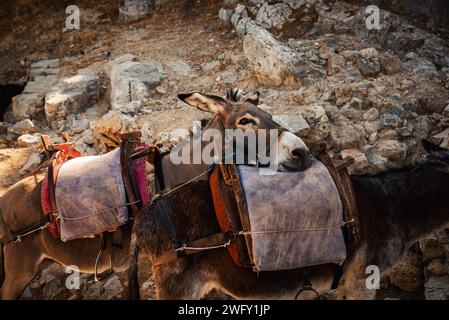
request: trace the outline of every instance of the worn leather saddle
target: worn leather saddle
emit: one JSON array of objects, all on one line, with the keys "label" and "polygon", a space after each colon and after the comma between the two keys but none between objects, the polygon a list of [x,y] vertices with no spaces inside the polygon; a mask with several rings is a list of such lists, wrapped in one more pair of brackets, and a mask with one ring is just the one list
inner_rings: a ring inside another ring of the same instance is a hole
[{"label": "worn leather saddle", "polygon": [[358,239],[358,224],[355,200],[350,179],[346,169],[350,162],[342,161],[334,163],[325,152],[321,152],[311,168],[303,172],[285,173],[277,173],[273,175],[260,175],[259,168],[229,164],[217,165],[209,180],[217,219],[223,232],[235,240],[227,247],[233,262],[241,267],[252,268],[255,272],[293,269],[329,263],[342,264],[350,250],[355,246]]}]

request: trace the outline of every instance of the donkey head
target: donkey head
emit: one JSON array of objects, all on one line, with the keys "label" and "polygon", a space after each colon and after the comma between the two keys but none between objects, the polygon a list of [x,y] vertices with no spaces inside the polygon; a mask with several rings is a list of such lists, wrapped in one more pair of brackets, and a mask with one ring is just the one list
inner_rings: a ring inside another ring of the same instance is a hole
[{"label": "donkey head", "polygon": [[[259,99],[259,92],[246,96],[245,97],[239,89],[229,89],[226,99],[218,96],[203,94],[198,92],[178,95],[178,97],[189,105],[204,111],[213,113],[215,116],[209,123],[207,127],[217,121],[220,125],[222,130],[228,132],[230,128],[235,132],[240,132],[244,134],[253,133],[257,140],[250,144],[246,138],[241,146],[235,145],[235,148],[241,148],[246,151],[252,148],[260,149],[260,146],[265,144],[266,153],[270,153],[273,148],[273,141],[277,142],[277,153],[270,155],[270,166],[276,166],[279,171],[301,171],[306,169],[311,165],[313,158],[308,148],[301,139],[281,126],[273,120],[270,114],[257,107]],[[245,159],[249,162],[259,161],[257,159]],[[258,149],[255,154],[260,155]],[[277,134],[274,138],[271,134]]]}]

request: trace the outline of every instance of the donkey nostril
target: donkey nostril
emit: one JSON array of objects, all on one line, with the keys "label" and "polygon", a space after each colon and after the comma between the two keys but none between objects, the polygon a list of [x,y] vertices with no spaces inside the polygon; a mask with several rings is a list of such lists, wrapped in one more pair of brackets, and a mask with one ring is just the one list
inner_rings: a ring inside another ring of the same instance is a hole
[{"label": "donkey nostril", "polygon": [[299,158],[304,155],[304,151],[301,149],[297,148],[293,150],[292,149],[291,155],[296,158]]}]

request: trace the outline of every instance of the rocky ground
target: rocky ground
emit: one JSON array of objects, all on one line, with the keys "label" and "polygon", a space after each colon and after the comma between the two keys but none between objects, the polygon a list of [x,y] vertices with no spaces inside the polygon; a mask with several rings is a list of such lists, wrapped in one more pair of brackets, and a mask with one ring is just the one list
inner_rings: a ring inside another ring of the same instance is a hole
[{"label": "rocky ground", "polygon": [[[425,138],[449,149],[449,30],[438,27],[438,20],[424,23],[409,16],[399,16],[390,11],[380,10],[381,30],[367,30],[365,23],[365,7],[355,2],[313,0],[245,1],[155,1],[155,13],[135,20],[118,14],[121,1],[79,1],[81,29],[63,32],[65,1],[57,8],[49,6],[50,1],[41,1],[36,5],[24,0],[0,5],[15,13],[8,23],[0,22],[0,40],[5,46],[0,47],[0,83],[22,85],[24,90],[0,111],[0,194],[43,160],[39,136],[48,133],[54,142],[62,141],[61,132],[68,132],[79,150],[86,154],[99,154],[117,146],[118,134],[139,128],[148,143],[165,143],[179,138],[170,133],[175,128],[191,128],[193,120],[206,119],[206,115],[178,101],[176,95],[181,92],[200,91],[222,95],[229,86],[236,86],[248,91],[261,90],[261,108],[273,114],[275,119],[309,143],[325,142],[331,156],[355,157],[356,162],[350,168],[352,174],[373,174],[422,160],[426,156],[419,142]],[[449,299],[449,280],[447,258],[449,251],[449,233],[442,229],[434,238],[416,244],[382,282],[378,299]],[[94,285],[87,274],[81,277],[82,289],[76,291],[65,289],[65,268],[49,263],[42,267],[42,272],[24,292],[23,298],[69,299],[120,299],[125,297],[126,278],[121,274]],[[143,297],[154,298],[154,283],[146,263],[142,268]],[[32,19],[44,14],[46,19]]]}]

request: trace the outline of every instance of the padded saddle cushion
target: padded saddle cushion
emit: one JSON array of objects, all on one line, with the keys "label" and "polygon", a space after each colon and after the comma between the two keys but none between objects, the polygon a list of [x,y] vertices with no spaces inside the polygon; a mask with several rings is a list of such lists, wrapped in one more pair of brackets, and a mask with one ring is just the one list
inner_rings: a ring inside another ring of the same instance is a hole
[{"label": "padded saddle cushion", "polygon": [[[216,196],[216,188],[220,188],[221,193],[230,192],[211,179],[212,190],[215,208],[223,206],[225,210],[216,210],[217,217],[223,230],[226,224],[219,220],[228,220],[227,225],[233,228],[240,228],[236,232],[243,231],[237,239],[244,237],[246,241],[235,241],[238,246],[246,243],[247,254],[254,271],[268,271],[293,269],[329,263],[342,263],[346,257],[346,247],[342,231],[343,223],[343,212],[339,193],[331,176],[325,166],[320,161],[315,161],[310,168],[303,172],[278,172],[272,174],[263,171],[268,169],[245,166],[236,166],[237,175],[244,197],[244,210],[237,210],[240,223],[234,215],[228,214],[224,217],[223,212],[229,212],[236,209],[232,207],[221,198],[221,204],[217,203],[220,199]],[[240,265],[247,258],[235,257],[240,250],[230,250],[233,261]],[[242,224],[247,227],[242,228]]]}]

